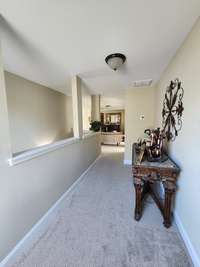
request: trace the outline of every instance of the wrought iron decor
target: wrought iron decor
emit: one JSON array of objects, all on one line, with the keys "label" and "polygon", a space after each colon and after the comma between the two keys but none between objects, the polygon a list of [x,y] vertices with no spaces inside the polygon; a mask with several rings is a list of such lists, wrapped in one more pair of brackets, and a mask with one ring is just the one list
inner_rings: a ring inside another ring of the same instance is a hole
[{"label": "wrought iron decor", "polygon": [[165,95],[165,97],[163,103],[162,117],[163,129],[165,133],[166,137],[168,141],[174,141],[175,139],[182,127],[182,119],[181,119],[183,111],[184,110],[182,101],[184,93],[184,91],[179,80],[180,79],[174,79],[176,80],[170,82],[170,84],[167,88]]}]

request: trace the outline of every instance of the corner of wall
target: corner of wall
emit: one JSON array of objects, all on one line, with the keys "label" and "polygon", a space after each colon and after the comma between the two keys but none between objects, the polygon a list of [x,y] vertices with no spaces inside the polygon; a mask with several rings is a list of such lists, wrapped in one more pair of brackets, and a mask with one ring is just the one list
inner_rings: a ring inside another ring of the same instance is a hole
[{"label": "corner of wall", "polygon": [[6,158],[7,159],[11,157],[12,153],[11,146],[10,131],[8,115],[7,100],[6,89],[4,71],[3,62],[1,48],[1,42],[0,44],[0,123],[1,127],[0,136],[0,142],[1,152],[0,163],[1,161],[4,162]]}]

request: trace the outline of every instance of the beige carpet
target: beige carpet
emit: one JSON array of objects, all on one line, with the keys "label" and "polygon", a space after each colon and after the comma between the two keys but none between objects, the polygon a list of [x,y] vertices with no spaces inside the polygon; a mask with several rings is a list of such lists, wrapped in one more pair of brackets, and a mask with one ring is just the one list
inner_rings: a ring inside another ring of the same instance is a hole
[{"label": "beige carpet", "polygon": [[25,267],[120,267],[185,267],[191,266],[182,241],[175,226],[167,230],[162,226],[162,218],[158,210],[150,199],[146,202],[144,214],[140,222],[136,222],[133,218],[134,194],[133,183],[131,173],[131,168],[123,165],[123,148],[105,146],[103,155],[92,169],[86,174],[84,179],[71,194],[69,198],[63,201],[59,208],[49,219],[47,225],[43,226],[18,254],[8,266]]}]

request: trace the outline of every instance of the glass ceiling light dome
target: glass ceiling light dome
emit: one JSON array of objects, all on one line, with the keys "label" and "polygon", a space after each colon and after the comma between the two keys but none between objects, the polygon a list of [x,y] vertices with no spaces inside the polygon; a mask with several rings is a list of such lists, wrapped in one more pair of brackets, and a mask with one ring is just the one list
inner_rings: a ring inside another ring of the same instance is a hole
[{"label": "glass ceiling light dome", "polygon": [[108,55],[105,59],[106,63],[110,66],[109,67],[115,71],[126,61],[126,59],[125,55],[124,55],[120,53],[116,53]]}]

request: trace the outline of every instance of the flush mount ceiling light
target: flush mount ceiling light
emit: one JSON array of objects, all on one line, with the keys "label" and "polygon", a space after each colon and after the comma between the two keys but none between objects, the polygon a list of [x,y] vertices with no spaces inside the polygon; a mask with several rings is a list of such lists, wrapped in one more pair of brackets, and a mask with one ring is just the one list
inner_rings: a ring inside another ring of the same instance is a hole
[{"label": "flush mount ceiling light", "polygon": [[125,55],[124,55],[120,53],[116,53],[108,55],[105,59],[105,61],[109,66],[109,67],[115,71],[126,61],[126,59]]}]

